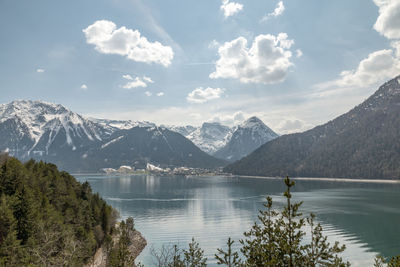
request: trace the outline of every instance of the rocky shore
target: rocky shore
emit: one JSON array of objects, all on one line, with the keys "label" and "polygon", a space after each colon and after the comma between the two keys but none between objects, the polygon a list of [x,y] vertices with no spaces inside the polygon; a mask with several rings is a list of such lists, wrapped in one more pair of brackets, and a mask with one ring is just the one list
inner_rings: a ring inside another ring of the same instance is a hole
[{"label": "rocky shore", "polygon": [[[139,231],[136,230],[132,232],[130,237],[131,241],[131,246],[130,244],[129,249],[133,257],[136,258],[140,254],[147,244],[146,240]],[[87,267],[106,267],[107,260],[107,256],[106,249],[103,244],[103,246],[98,249],[95,254],[92,261],[86,265],[84,266]],[[112,239],[114,244],[118,243],[119,238],[119,234],[115,234],[117,235],[113,235]]]}]

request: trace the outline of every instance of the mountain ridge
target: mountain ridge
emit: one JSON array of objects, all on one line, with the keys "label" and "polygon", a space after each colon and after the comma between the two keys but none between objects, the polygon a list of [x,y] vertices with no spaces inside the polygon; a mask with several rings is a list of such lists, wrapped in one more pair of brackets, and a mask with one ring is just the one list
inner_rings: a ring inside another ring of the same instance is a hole
[{"label": "mountain ridge", "polygon": [[398,141],[400,134],[400,119],[398,115],[400,111],[400,75],[385,83],[369,98],[346,113],[322,125],[301,133],[285,135],[265,144],[246,157],[228,166],[224,170],[231,173],[241,175],[276,176],[331,177],[339,178],[343,177],[354,178],[400,178],[400,168],[397,164],[400,160],[400,145]]},{"label": "mountain ridge", "polygon": [[[20,100],[0,105],[0,151],[4,151],[22,160],[34,159],[47,161],[55,163],[65,170],[76,172],[87,172],[98,171],[103,168],[117,168],[128,163],[135,165],[137,161],[140,168],[148,162],[163,165],[174,165],[178,167],[207,167],[214,168],[225,165],[224,161],[215,158],[202,151],[179,133],[169,133],[167,129],[158,127],[154,123],[97,119],[88,119],[60,105],[41,101]],[[113,150],[107,155],[101,154],[101,149],[114,146],[123,141],[112,137],[121,133],[126,133],[130,131],[139,135],[129,134],[131,141],[126,143],[131,146],[121,146],[119,151]],[[161,149],[154,153],[148,146],[148,150],[134,140],[140,136],[145,143],[153,149]],[[133,154],[128,150],[141,150],[139,154]],[[166,143],[175,143],[172,151]],[[161,133],[162,139],[157,139],[155,133]],[[91,152],[96,150],[103,158]],[[109,160],[117,157],[121,162]],[[121,158],[121,154],[126,156]]]},{"label": "mountain ridge", "polygon": [[279,136],[273,131],[258,118],[254,116],[248,119],[241,124],[237,126],[235,130],[234,130],[230,139],[226,144],[213,154],[215,157],[223,159],[232,162],[238,160],[243,157],[247,155],[265,143],[274,139]]}]

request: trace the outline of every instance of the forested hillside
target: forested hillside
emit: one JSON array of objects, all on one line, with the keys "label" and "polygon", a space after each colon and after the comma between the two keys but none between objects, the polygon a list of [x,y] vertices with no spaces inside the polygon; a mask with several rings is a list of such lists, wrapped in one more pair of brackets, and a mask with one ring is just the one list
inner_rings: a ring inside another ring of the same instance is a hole
[{"label": "forested hillside", "polygon": [[400,75],[382,85],[375,93],[364,102],[345,114],[323,125],[318,126],[306,132],[287,135],[282,136],[265,144],[248,156],[225,168],[226,172],[242,175],[281,176],[285,175],[309,177],[337,177],[360,178],[377,178],[400,179],[400,145],[399,141],[400,135]]},{"label": "forested hillside", "polygon": [[93,194],[87,182],[82,184],[76,181],[74,177],[65,172],[60,172],[55,165],[31,160],[24,164],[14,158],[9,158],[4,153],[0,158],[0,266],[80,266],[89,261],[97,249],[111,234],[117,215],[113,209],[97,194]]}]

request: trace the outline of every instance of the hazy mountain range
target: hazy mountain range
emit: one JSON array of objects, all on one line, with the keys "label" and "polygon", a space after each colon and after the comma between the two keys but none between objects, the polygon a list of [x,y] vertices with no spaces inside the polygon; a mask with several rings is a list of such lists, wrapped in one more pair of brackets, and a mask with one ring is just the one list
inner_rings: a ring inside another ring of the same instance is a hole
[{"label": "hazy mountain range", "polygon": [[365,101],[348,112],[327,123],[302,133],[285,135],[265,144],[246,157],[225,168],[227,172],[244,175],[279,176],[328,177],[374,178],[400,178],[400,75],[382,85],[376,92]]}]

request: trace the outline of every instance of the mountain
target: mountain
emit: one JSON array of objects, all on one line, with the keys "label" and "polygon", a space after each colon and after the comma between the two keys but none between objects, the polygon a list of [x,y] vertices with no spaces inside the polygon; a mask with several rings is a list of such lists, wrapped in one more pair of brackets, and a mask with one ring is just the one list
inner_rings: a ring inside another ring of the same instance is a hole
[{"label": "mountain", "polygon": [[[79,161],[80,171],[87,171],[95,167],[95,169],[106,168],[117,168],[122,165],[134,166],[137,168],[145,168],[148,162],[165,167],[181,166],[203,168],[214,168],[222,166],[226,164],[223,160],[217,159],[209,155],[201,150],[190,141],[180,134],[169,130],[163,127],[135,127],[130,129],[117,131],[110,136],[109,140],[104,141],[99,145],[92,147],[86,152],[80,156]],[[70,162],[74,165],[78,163]]]},{"label": "mountain", "polygon": [[111,131],[67,109],[61,105],[38,101],[30,101],[20,100],[5,104],[0,104],[0,150],[6,151],[22,159],[26,159],[36,155],[62,155],[67,156],[71,152],[93,143],[99,142],[110,136]]},{"label": "mountain", "polygon": [[259,147],[267,142],[272,140],[278,137],[278,135],[262,122],[259,118],[255,117],[251,117],[240,125],[237,128],[233,133],[228,143],[213,154],[215,157],[223,159],[232,162],[238,160],[247,155]]},{"label": "mountain", "polygon": [[234,130],[235,129],[221,124],[217,122],[204,122],[201,127],[185,126],[169,126],[168,128],[181,134],[190,140],[202,150],[211,155],[224,146],[230,139]]},{"label": "mountain", "polygon": [[130,129],[136,127],[154,127],[157,125],[151,122],[143,121],[121,120],[98,119],[96,118],[88,118],[92,121],[100,125],[104,128],[108,130],[110,132],[114,132],[118,130],[125,130]]},{"label": "mountain", "polygon": [[21,100],[0,105],[0,151],[7,151],[11,155],[23,160],[34,159],[47,161],[57,164],[61,169],[76,172],[96,172],[103,168],[108,167],[116,168],[122,165],[132,164],[136,162],[135,166],[140,167],[148,162],[165,166],[207,167],[211,168],[224,165],[224,161],[212,157],[199,149],[190,141],[181,135],[163,128],[157,127],[153,123],[145,122],[122,121],[99,119],[87,119],[80,115],[69,110],[61,105],[38,101],[29,101]]},{"label": "mountain", "polygon": [[291,134],[282,136],[265,144],[248,156],[226,167],[225,171],[235,174],[244,175],[277,176],[331,177],[368,178],[400,178],[400,89],[400,75],[382,85],[375,93],[364,102],[346,113],[327,123],[302,133]]}]

